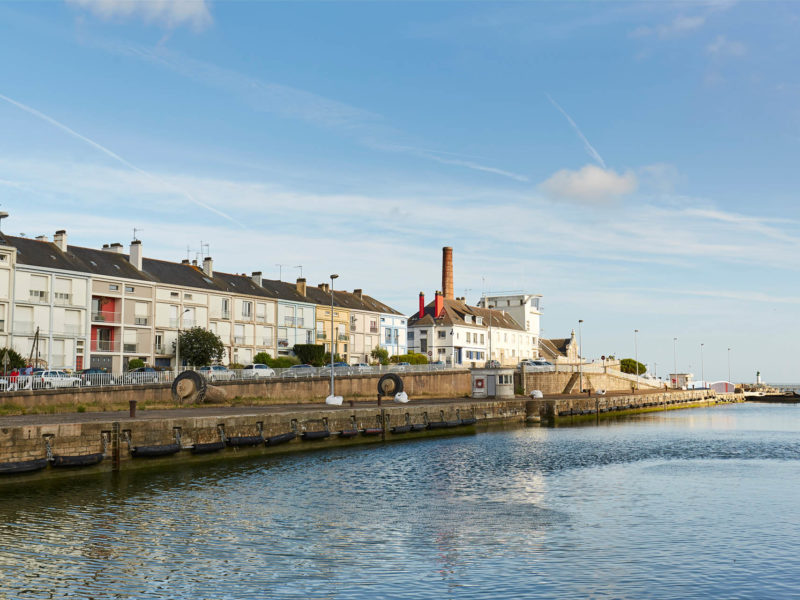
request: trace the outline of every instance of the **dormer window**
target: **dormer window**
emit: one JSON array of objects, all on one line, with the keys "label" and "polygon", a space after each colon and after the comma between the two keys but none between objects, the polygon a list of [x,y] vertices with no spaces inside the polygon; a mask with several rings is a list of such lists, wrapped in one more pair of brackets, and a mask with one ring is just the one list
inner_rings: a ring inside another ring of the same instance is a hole
[{"label": "dormer window", "polygon": [[470,315],[464,315],[464,319],[465,323],[472,323],[472,316]]},{"label": "dormer window", "polygon": [[477,316],[476,319],[476,324],[478,325],[482,325],[483,323],[483,319],[481,316]]}]

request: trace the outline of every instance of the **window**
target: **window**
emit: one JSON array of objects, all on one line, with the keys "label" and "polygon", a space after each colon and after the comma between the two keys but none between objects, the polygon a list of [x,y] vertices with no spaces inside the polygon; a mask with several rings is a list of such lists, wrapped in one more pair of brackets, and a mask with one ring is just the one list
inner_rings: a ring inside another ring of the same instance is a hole
[{"label": "window", "polygon": [[387,343],[387,344],[392,342],[392,331],[390,328],[386,328],[385,333],[385,343]]},{"label": "window", "polygon": [[133,293],[135,290],[136,289],[132,286],[125,286],[125,292],[128,293]]},{"label": "window", "polygon": [[407,333],[407,337],[408,341],[413,341],[414,339],[414,332],[412,331],[410,331]]},{"label": "window", "polygon": [[192,300],[192,294],[188,293],[184,293],[184,300]]},{"label": "window", "polygon": [[471,342],[471,334],[470,332],[466,332],[466,342],[469,343]]},{"label": "window", "polygon": [[230,318],[230,312],[229,299],[227,298],[223,298],[222,301],[222,318],[226,319]]},{"label": "window", "polygon": [[441,339],[445,339],[446,337],[446,331],[442,330],[438,331],[438,338]]},{"label": "window", "polygon": [[170,296],[173,297],[179,297],[179,294],[180,293],[172,291],[174,292],[170,292]]},{"label": "window", "polygon": [[485,343],[484,334],[480,334],[480,342],[481,344]]},{"label": "window", "polygon": [[477,316],[476,319],[476,324],[478,325],[482,325],[483,321],[483,319],[481,316]]},{"label": "window", "polygon": [[115,284],[109,284],[109,290],[112,291],[119,291],[119,285]]},{"label": "window", "polygon": [[252,302],[248,301],[244,301],[242,304],[242,317],[244,318],[248,318],[252,317]]},{"label": "window", "polygon": [[8,255],[6,254],[0,254],[0,262],[7,262],[8,258]]}]

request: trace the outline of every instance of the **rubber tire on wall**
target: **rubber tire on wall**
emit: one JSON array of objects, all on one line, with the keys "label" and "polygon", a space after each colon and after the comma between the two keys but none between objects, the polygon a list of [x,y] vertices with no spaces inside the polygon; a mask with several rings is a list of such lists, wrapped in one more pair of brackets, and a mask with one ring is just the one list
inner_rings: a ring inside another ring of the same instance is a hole
[{"label": "rubber tire on wall", "polygon": [[177,403],[181,403],[187,400],[179,395],[177,389],[181,381],[189,380],[195,385],[195,396],[192,402],[195,403],[199,403],[203,401],[205,397],[207,389],[207,384],[205,378],[194,371],[182,371],[174,380],[171,387],[173,400]]},{"label": "rubber tire on wall", "polygon": [[[396,373],[386,373],[378,380],[378,394],[385,396],[393,396],[402,392],[404,387],[402,379]],[[394,382],[394,388],[390,389],[384,388],[384,383],[388,381]]]}]

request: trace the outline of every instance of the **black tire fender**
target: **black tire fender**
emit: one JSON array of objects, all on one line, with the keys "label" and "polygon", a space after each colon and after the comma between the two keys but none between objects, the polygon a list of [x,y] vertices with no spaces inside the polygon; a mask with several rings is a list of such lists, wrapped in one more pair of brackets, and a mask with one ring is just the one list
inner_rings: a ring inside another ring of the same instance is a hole
[{"label": "black tire fender", "polygon": [[397,394],[402,392],[404,387],[402,379],[396,373],[386,373],[379,379],[377,387],[378,387],[378,394],[384,396],[394,396]]},{"label": "black tire fender", "polygon": [[[187,400],[194,403],[199,403],[203,401],[207,390],[207,385],[206,378],[194,371],[183,371],[173,380],[171,389],[173,400],[179,404]],[[187,383],[194,384],[193,385],[186,385]]]}]

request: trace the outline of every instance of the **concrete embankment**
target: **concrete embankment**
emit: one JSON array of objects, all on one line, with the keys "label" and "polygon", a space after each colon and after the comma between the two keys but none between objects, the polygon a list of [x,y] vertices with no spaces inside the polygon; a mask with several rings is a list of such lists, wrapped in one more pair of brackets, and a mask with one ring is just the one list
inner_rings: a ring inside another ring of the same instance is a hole
[{"label": "concrete embankment", "polygon": [[624,413],[708,405],[719,402],[742,401],[741,395],[718,395],[705,391],[689,391],[595,397],[552,397],[533,401],[522,397],[505,400],[431,400],[379,406],[375,403],[360,403],[353,407],[299,404],[246,407],[219,407],[142,411],[134,419],[122,412],[14,416],[0,418],[0,484],[17,484],[33,480],[72,477],[77,474],[104,473],[174,464],[188,464],[205,461],[404,440],[433,436],[472,433],[477,428],[506,423],[520,425],[526,420],[557,424],[571,418],[599,418]]}]

